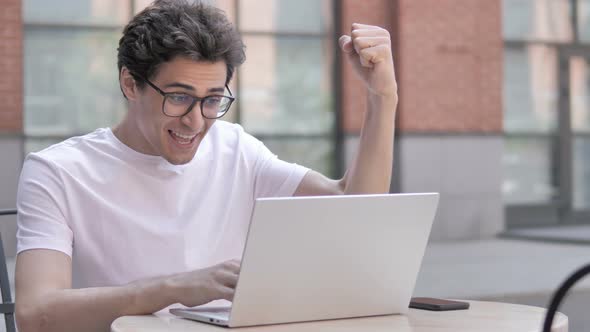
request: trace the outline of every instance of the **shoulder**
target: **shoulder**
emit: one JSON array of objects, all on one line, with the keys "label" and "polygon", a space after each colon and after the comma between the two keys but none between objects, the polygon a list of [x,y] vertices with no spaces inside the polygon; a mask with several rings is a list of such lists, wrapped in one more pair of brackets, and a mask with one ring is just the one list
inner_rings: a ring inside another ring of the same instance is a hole
[{"label": "shoulder", "polygon": [[225,121],[221,120],[217,120],[211,128],[210,134],[216,138],[221,139],[227,141],[231,141],[240,137],[240,136],[246,134],[242,126],[238,124]]},{"label": "shoulder", "polygon": [[230,160],[235,165],[251,165],[255,164],[261,159],[266,159],[268,150],[261,141],[246,132],[241,125],[218,120],[211,128],[207,135],[206,154],[217,160]]},{"label": "shoulder", "polygon": [[217,120],[211,129],[210,133],[208,134],[213,146],[225,146],[234,149],[258,149],[261,142],[253,136],[247,133],[241,125],[224,121]]},{"label": "shoulder", "polygon": [[78,163],[86,161],[93,158],[102,146],[108,145],[108,128],[100,128],[91,133],[81,136],[72,137],[68,139],[48,147],[40,151],[28,154],[24,163],[44,164],[53,168],[68,168]]}]

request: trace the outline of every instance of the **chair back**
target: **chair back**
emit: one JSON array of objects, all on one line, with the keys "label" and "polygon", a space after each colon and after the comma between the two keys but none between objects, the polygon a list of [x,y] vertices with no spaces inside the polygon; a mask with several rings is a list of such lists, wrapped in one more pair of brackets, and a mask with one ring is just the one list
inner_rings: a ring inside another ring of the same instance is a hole
[{"label": "chair back", "polygon": [[542,332],[550,332],[552,327],[554,318],[559,307],[561,303],[566,296],[570,288],[574,287],[574,284],[590,273],[590,263],[581,267],[571,274],[560,286],[554,293],[550,302],[543,324]]},{"label": "chair back", "polygon": [[[14,315],[15,311],[15,305],[12,299],[9,277],[1,234],[0,232],[0,288],[2,303],[0,303],[0,314],[4,314],[5,324],[7,332],[16,332]],[[13,215],[17,214],[17,210],[0,210],[0,216]]]}]

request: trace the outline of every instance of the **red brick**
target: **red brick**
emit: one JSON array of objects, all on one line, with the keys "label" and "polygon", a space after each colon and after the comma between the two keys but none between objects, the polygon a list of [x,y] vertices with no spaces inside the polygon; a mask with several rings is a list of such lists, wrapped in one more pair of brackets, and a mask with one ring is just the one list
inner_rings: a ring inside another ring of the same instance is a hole
[{"label": "red brick", "polygon": [[[503,46],[501,22],[501,10],[499,1],[479,0],[407,0],[385,1],[373,0],[365,1],[343,0],[342,31],[348,31],[351,22],[363,22],[383,26],[389,30],[393,40],[396,71],[398,79],[400,102],[398,112],[398,127],[401,132],[451,133],[472,132],[502,132],[502,54]],[[362,110],[366,108],[365,92],[359,81],[355,78],[348,64],[343,63],[343,123],[346,132],[357,133],[362,125]]]},{"label": "red brick", "polygon": [[22,65],[23,61],[22,42],[22,25],[21,0],[2,0],[0,8],[0,20],[2,24],[0,27],[0,71],[3,75],[0,75],[0,133],[22,133],[23,129],[23,72]]},{"label": "red brick", "polygon": [[399,30],[399,61],[397,65],[401,68],[399,75],[400,101],[399,128],[406,132],[502,132],[502,57],[503,43],[501,31],[501,9],[498,1],[478,0],[399,0],[398,26]]}]

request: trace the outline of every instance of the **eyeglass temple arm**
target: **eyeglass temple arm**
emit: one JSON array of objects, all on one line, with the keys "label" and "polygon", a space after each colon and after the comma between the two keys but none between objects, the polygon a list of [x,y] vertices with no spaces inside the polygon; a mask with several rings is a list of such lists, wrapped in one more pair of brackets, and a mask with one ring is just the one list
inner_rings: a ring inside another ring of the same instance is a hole
[{"label": "eyeglass temple arm", "polygon": [[231,97],[232,96],[233,98],[233,95],[227,83],[225,86],[228,91]]}]

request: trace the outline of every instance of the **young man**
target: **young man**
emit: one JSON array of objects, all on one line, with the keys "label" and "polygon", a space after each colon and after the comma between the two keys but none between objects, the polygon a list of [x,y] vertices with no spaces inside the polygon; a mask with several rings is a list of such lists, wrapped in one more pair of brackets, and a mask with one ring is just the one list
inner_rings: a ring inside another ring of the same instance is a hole
[{"label": "young man", "polygon": [[393,137],[397,92],[389,35],[385,29],[354,23],[351,34],[340,37],[341,49],[366,86],[368,99],[358,153],[343,179],[333,180],[298,165],[280,161],[257,140],[244,132],[240,126],[216,120],[227,112],[233,99],[227,86],[236,67],[244,61],[243,44],[238,34],[220,11],[208,5],[180,0],[158,1],[137,15],[125,28],[118,48],[120,86],[129,107],[125,119],[114,128],[99,129],[85,136],[70,139],[27,157],[20,180],[18,196],[18,255],[16,273],[16,317],[21,332],[49,331],[107,331],[112,321],[120,316],[152,313],[175,303],[194,306],[218,299],[232,299],[251,210],[256,197],[271,196],[383,193],[388,192],[392,163]]}]

